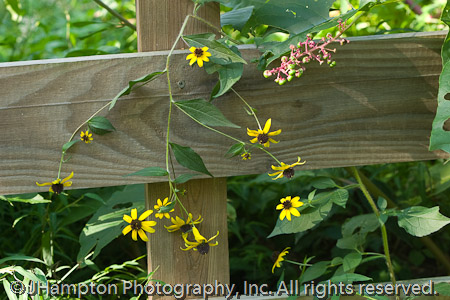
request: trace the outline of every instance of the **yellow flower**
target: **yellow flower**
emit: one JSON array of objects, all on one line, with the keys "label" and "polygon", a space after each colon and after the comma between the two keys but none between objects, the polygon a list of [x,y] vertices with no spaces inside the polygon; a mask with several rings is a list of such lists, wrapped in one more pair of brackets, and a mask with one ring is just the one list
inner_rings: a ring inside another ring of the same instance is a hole
[{"label": "yellow flower", "polygon": [[49,191],[52,192],[54,192],[56,194],[60,194],[64,189],[64,187],[69,187],[72,185],[72,181],[69,181],[73,176],[74,175],[72,171],[71,174],[67,177],[62,180],[59,178],[51,182],[44,183],[40,184],[41,183],[36,182],[36,185],[41,186],[45,186],[50,185]]},{"label": "yellow flower", "polygon": [[250,160],[251,158],[251,153],[246,151],[241,155],[243,161],[244,160]]},{"label": "yellow flower", "polygon": [[269,132],[271,125],[271,119],[268,119],[266,122],[263,130],[260,129],[256,130],[251,130],[247,128],[247,133],[249,136],[256,137],[249,141],[252,143],[259,143],[265,147],[269,147],[270,146],[270,142],[274,143],[278,143],[278,142],[269,137],[277,135],[281,133],[281,129],[278,130],[273,132]]},{"label": "yellow flower", "polygon": [[284,261],[284,256],[290,252],[286,251],[290,249],[290,247],[287,247],[280,253],[276,259],[276,260],[272,268],[272,273],[274,273],[275,266],[276,267],[281,267],[281,262]]},{"label": "yellow flower", "polygon": [[148,210],[142,213],[138,219],[137,216],[137,209],[131,209],[131,216],[125,215],[123,216],[123,220],[129,223],[122,231],[123,235],[125,235],[132,231],[132,239],[137,242],[137,234],[143,241],[147,242],[148,238],[145,232],[155,233],[155,229],[150,226],[155,226],[157,222],[153,221],[143,221],[154,212],[152,210]]},{"label": "yellow flower", "polygon": [[192,47],[189,49],[192,53],[187,56],[186,59],[186,60],[190,60],[189,64],[192,65],[197,61],[198,66],[201,67],[203,66],[203,61],[208,62],[209,60],[209,58],[207,57],[211,56],[211,53],[207,52],[209,48],[207,47],[200,48]]},{"label": "yellow flower", "polygon": [[172,216],[171,220],[174,225],[167,226],[163,226],[169,231],[167,232],[173,232],[179,230],[181,230],[183,234],[189,232],[193,228],[192,224],[197,224],[201,223],[203,220],[200,215],[197,220],[193,221],[192,218],[192,214],[190,213],[189,212],[187,220],[185,221],[177,216],[175,220]]},{"label": "yellow flower", "polygon": [[190,242],[184,234],[183,238],[185,242],[186,249],[181,249],[185,251],[192,249],[195,251],[199,250],[199,253],[204,255],[208,253],[209,251],[210,246],[214,246],[218,245],[218,244],[217,240],[214,244],[210,242],[219,235],[219,231],[217,231],[217,234],[208,240],[201,235],[196,227],[193,227],[192,231],[193,231],[195,242]]},{"label": "yellow flower", "polygon": [[86,143],[91,143],[92,139],[93,141],[92,135],[93,134],[88,132],[90,131],[86,130],[84,133],[83,130],[80,134],[80,139]]},{"label": "yellow flower", "polygon": [[299,201],[300,197],[297,196],[291,199],[291,196],[287,196],[288,197],[280,199],[281,203],[276,206],[276,210],[282,210],[279,217],[280,217],[281,222],[285,217],[290,221],[291,221],[291,214],[298,217],[300,216],[299,210],[295,209],[303,205],[304,203]]},{"label": "yellow flower", "polygon": [[277,177],[273,178],[275,180],[284,177],[291,178],[293,177],[295,173],[293,167],[297,166],[298,165],[302,165],[306,163],[306,161],[300,162],[301,158],[299,157],[298,156],[298,160],[296,163],[289,165],[282,162],[281,161],[281,166],[277,167],[276,167],[272,165],[271,167],[272,169],[278,171],[268,175],[271,176],[275,176]]},{"label": "yellow flower", "polygon": [[167,207],[172,204],[172,202],[168,202],[168,197],[166,197],[163,201],[163,203],[159,198],[157,201],[157,205],[154,205],[154,209],[158,211],[159,212],[155,213],[155,217],[162,219],[164,217],[166,217],[167,219],[171,219],[170,218],[169,212],[172,212],[175,210],[173,208],[169,211]]}]

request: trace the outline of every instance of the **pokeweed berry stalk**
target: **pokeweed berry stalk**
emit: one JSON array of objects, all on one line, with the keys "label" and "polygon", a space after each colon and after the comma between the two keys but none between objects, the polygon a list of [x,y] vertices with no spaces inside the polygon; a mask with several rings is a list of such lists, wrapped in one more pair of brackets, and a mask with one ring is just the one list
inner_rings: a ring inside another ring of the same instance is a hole
[{"label": "pokeweed berry stalk", "polygon": [[345,22],[339,20],[337,25],[338,29],[338,33],[333,37],[331,33],[326,34],[328,35],[317,42],[313,40],[310,34],[307,35],[306,41],[300,42],[296,45],[290,45],[291,52],[289,57],[284,55],[281,59],[281,66],[269,70],[265,70],[263,74],[266,79],[274,74],[278,74],[274,81],[281,85],[285,84],[287,81],[291,81],[294,77],[301,77],[306,68],[304,66],[314,60],[322,64],[325,62],[331,67],[335,67],[336,63],[332,58],[332,53],[336,52],[336,48],[329,48],[330,43],[339,42],[341,46],[350,42],[346,39],[340,37],[350,25],[346,27]]}]

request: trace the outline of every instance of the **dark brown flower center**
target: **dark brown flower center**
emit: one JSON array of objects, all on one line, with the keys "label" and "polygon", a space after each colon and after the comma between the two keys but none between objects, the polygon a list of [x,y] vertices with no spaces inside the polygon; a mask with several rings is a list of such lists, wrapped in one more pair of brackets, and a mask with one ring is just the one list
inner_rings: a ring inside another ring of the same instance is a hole
[{"label": "dark brown flower center", "polygon": [[283,176],[288,177],[286,178],[291,178],[293,177],[295,173],[293,168],[289,168],[283,171]]},{"label": "dark brown flower center", "polygon": [[269,138],[270,137],[266,134],[259,134],[257,137],[258,141],[260,144],[264,144],[268,142]]},{"label": "dark brown flower center", "polygon": [[81,139],[83,140],[81,141],[87,142],[85,141],[89,141],[89,139],[88,135],[84,135]]},{"label": "dark brown flower center", "polygon": [[199,245],[196,247],[200,254],[204,255],[208,253],[210,248],[209,244],[204,242],[203,243]]},{"label": "dark brown flower center", "polygon": [[137,220],[132,220],[130,224],[130,226],[131,226],[133,230],[140,230],[142,227],[142,222],[140,220],[136,219]]},{"label": "dark brown flower center", "polygon": [[63,191],[64,187],[64,185],[60,183],[56,184],[52,184],[52,189],[55,194],[59,194]]},{"label": "dark brown flower center", "polygon": [[192,227],[192,225],[188,224],[184,224],[186,225],[182,225],[180,228],[180,229],[183,233],[187,233],[187,232],[191,231]]},{"label": "dark brown flower center", "polygon": [[200,48],[196,48],[194,52],[195,56],[200,57],[203,55],[203,50]]},{"label": "dark brown flower center", "polygon": [[276,261],[278,258],[280,254],[280,252],[278,251],[274,251],[272,255],[272,261],[275,262],[276,262]]},{"label": "dark brown flower center", "polygon": [[287,201],[283,202],[283,205],[284,209],[288,210],[288,209],[292,207],[292,204],[290,200],[285,200]]}]

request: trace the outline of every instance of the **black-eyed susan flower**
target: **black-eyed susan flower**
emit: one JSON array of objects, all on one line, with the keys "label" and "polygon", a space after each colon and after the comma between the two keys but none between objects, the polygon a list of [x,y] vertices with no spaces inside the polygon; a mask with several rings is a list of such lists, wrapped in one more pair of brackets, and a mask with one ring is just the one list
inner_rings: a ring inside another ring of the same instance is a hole
[{"label": "black-eyed susan flower", "polygon": [[277,135],[281,133],[281,129],[278,130],[273,132],[269,132],[271,125],[271,119],[268,119],[265,124],[264,128],[261,130],[262,129],[255,130],[251,130],[247,128],[247,134],[252,137],[255,137],[249,142],[254,143],[258,143],[264,146],[264,147],[268,147],[270,146],[270,142],[274,143],[278,143],[278,141],[276,141],[269,137]]},{"label": "black-eyed susan flower", "polygon": [[272,273],[274,273],[275,266],[280,268],[282,264],[281,263],[283,260],[284,262],[284,256],[288,254],[289,252],[287,251],[291,248],[290,247],[286,247],[281,253],[280,252],[276,258],[275,262],[272,268]]},{"label": "black-eyed susan flower", "polygon": [[292,164],[289,165],[282,162],[281,161],[281,166],[276,167],[272,165],[271,167],[272,169],[278,171],[268,175],[271,176],[275,176],[277,177],[273,178],[275,180],[284,177],[291,178],[293,177],[295,173],[293,168],[298,165],[302,165],[306,163],[306,161],[300,162],[301,158],[299,157],[298,156],[298,160],[296,163]]},{"label": "black-eyed susan flower", "polygon": [[242,154],[241,153],[242,160],[250,160],[251,158],[251,153],[246,151]]},{"label": "black-eyed susan flower", "polygon": [[122,231],[123,235],[128,234],[131,230],[132,234],[132,239],[137,242],[137,238],[138,234],[143,241],[147,242],[148,238],[145,232],[154,233],[155,229],[151,227],[156,225],[156,221],[143,221],[154,212],[152,210],[148,210],[142,213],[138,219],[137,214],[137,209],[131,209],[131,216],[125,215],[123,216],[123,220],[129,223]]},{"label": "black-eyed susan flower", "polygon": [[203,66],[203,61],[208,62],[209,60],[208,56],[211,56],[211,53],[207,52],[210,49],[207,47],[200,48],[192,47],[189,49],[192,53],[187,56],[185,60],[190,60],[189,64],[192,65],[196,62],[197,62],[198,66],[201,67]]},{"label": "black-eyed susan flower", "polygon": [[296,209],[299,207],[303,205],[304,203],[299,201],[300,197],[297,196],[291,199],[291,196],[288,196],[279,200],[281,203],[276,206],[276,210],[282,210],[279,217],[281,221],[286,217],[290,222],[291,220],[291,215],[299,217],[301,213]]},{"label": "black-eyed susan flower", "polygon": [[80,139],[86,143],[91,143],[93,139],[92,137],[92,133],[89,133],[89,130],[84,131],[86,132],[81,131],[80,135]]},{"label": "black-eyed susan flower", "polygon": [[196,227],[193,227],[192,231],[194,235],[195,241],[193,242],[188,240],[186,236],[182,236],[185,242],[186,249],[181,249],[185,251],[192,249],[195,251],[199,250],[199,253],[204,255],[208,253],[210,248],[210,246],[214,246],[218,245],[218,242],[212,243],[211,241],[216,238],[219,234],[219,230],[216,235],[215,235],[209,239],[208,240],[201,235]]},{"label": "black-eyed susan flower", "polygon": [[187,220],[185,221],[177,216],[176,216],[175,220],[172,216],[171,221],[174,224],[169,226],[163,226],[169,231],[167,232],[172,232],[180,230],[184,234],[186,234],[192,230],[193,226],[193,224],[198,224],[202,222],[203,220],[200,215],[195,221],[191,220],[193,219],[191,212],[190,214],[189,212]]},{"label": "black-eyed susan flower", "polygon": [[62,179],[58,178],[55,180],[54,181],[40,184],[41,183],[36,182],[36,185],[41,186],[46,186],[50,185],[49,191],[54,193],[56,194],[60,194],[64,189],[64,187],[69,187],[72,185],[72,181],[69,181],[73,176],[74,175],[72,171],[71,174],[67,177],[61,180]]},{"label": "black-eyed susan flower", "polygon": [[157,203],[158,204],[154,205],[154,209],[158,211],[159,212],[155,213],[155,217],[162,219],[164,217],[168,218],[166,219],[170,219],[170,217],[169,212],[173,212],[174,211],[173,207],[172,209],[169,208],[172,203],[168,201],[168,197],[166,197],[162,202],[159,198],[157,201]]}]

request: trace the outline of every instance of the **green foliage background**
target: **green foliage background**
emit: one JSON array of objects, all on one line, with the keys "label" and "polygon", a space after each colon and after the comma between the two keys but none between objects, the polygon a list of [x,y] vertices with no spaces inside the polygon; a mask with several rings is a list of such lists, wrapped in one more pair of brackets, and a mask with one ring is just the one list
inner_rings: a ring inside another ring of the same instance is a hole
[{"label": "green foliage background", "polygon": [[[70,275],[69,282],[81,282],[94,278],[108,282],[120,278],[145,278],[145,264],[142,260],[122,266],[116,265],[133,259],[145,252],[145,243],[132,243],[128,237],[121,237],[119,227],[114,233],[120,237],[103,248],[101,254],[94,259],[80,260],[80,243],[86,245],[82,238],[86,223],[97,224],[94,217],[100,208],[116,212],[116,221],[122,210],[129,210],[135,203],[114,204],[115,194],[123,192],[124,186],[96,189],[67,191],[67,195],[52,196],[47,193],[0,198],[0,224],[2,231],[0,238],[0,259],[15,253],[40,258],[42,262],[28,261],[20,264],[27,268],[39,267],[47,270],[47,277],[58,278],[77,262],[83,267]],[[342,168],[312,171],[299,171],[293,180],[272,181],[266,174],[228,178],[228,204],[231,281],[239,285],[246,281],[256,283],[270,283],[273,289],[279,277],[298,278],[299,270],[295,265],[284,264],[284,273],[279,269],[272,275],[272,253],[291,246],[289,259],[301,262],[307,257],[313,257],[312,263],[346,255],[346,251],[335,246],[341,236],[341,226],[348,218],[372,212],[361,195],[357,190],[350,190],[350,199],[345,207],[334,206],[329,217],[320,224],[320,229],[289,235],[281,235],[268,239],[277,221],[276,205],[281,197],[299,195],[303,201],[314,188],[314,182],[319,177],[329,177],[342,186],[354,181]],[[0,62],[115,53],[136,52],[136,33],[91,1],[23,0],[4,0],[0,7]],[[442,214],[450,217],[450,201],[448,191],[450,184],[450,165],[439,161],[368,166],[361,170],[381,190],[401,208],[417,205],[428,207],[440,205]],[[407,4],[401,1],[374,8],[345,34],[349,36],[419,31],[441,30],[446,28],[438,19],[445,1],[415,0],[424,13],[416,15]],[[421,241],[409,235],[393,221],[387,221],[391,250],[398,279],[440,276],[448,273]],[[287,34],[266,25],[237,29],[225,24],[224,30],[234,38],[245,43],[279,41],[286,39]],[[357,271],[379,281],[389,280],[383,261],[373,260],[359,266]],[[134,1],[108,0],[107,4],[133,23],[135,18]],[[444,253],[450,253],[450,235],[449,226],[432,235]],[[364,246],[367,251],[383,252],[379,232],[368,233]],[[333,9],[347,7],[349,0],[340,0],[334,4]],[[230,7],[222,6],[222,13],[230,11]],[[50,206],[40,202],[52,199]],[[222,1],[235,4],[243,2]],[[356,7],[358,1],[350,1]]]}]

